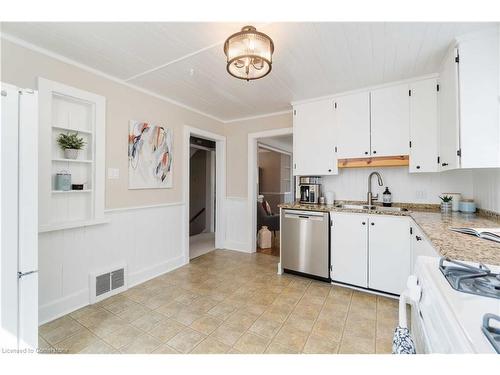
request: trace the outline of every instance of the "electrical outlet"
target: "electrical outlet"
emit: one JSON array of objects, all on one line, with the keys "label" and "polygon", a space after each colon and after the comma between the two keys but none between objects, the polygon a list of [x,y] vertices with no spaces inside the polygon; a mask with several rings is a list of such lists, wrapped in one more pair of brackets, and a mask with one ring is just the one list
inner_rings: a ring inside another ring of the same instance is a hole
[{"label": "electrical outlet", "polygon": [[108,168],[108,179],[118,179],[119,177],[119,169],[117,168]]}]

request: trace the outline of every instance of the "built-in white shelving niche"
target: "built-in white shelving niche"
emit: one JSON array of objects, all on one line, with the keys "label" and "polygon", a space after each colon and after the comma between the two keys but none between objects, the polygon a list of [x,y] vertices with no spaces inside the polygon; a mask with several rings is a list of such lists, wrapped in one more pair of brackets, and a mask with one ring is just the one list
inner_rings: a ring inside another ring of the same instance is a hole
[{"label": "built-in white shelving niche", "polygon": [[[43,232],[68,228],[105,223],[104,212],[104,192],[105,98],[95,94],[42,78],[38,78],[40,120],[39,139],[39,231]],[[85,148],[79,152],[77,159],[66,159],[63,152],[57,143],[57,137],[62,133],[76,133],[85,140]],[[71,184],[84,184],[84,190],[61,191],[56,189],[56,175],[60,172],[67,172],[71,174]]]}]

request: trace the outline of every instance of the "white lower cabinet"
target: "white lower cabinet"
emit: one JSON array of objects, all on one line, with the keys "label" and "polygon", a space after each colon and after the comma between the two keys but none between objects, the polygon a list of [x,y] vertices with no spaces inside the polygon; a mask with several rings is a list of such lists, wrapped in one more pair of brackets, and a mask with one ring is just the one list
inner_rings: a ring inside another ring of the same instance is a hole
[{"label": "white lower cabinet", "polygon": [[419,256],[423,256],[440,257],[434,248],[431,243],[423,233],[416,223],[412,221],[410,225],[412,229],[411,244],[411,254],[412,252],[411,261],[411,272],[413,272],[418,258]]},{"label": "white lower cabinet", "polygon": [[369,272],[369,288],[395,294],[400,294],[405,288],[408,277],[410,273],[411,260],[410,233],[409,219],[405,217],[374,215],[369,216],[369,252],[368,256]]},{"label": "white lower cabinet", "polygon": [[368,240],[367,236],[368,232],[367,220],[367,216],[363,214],[339,213],[332,213],[331,241],[331,277],[333,280],[365,288],[368,287]]},{"label": "white lower cabinet", "polygon": [[332,212],[331,238],[331,280],[360,287],[367,288],[394,294],[400,294],[404,288],[411,269],[410,227],[408,217]]}]

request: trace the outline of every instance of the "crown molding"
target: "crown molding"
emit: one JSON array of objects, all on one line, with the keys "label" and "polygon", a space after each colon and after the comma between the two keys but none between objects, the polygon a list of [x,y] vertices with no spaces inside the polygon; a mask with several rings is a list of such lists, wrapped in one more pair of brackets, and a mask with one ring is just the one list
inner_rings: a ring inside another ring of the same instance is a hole
[{"label": "crown molding", "polygon": [[221,123],[226,123],[226,121],[217,117],[170,98],[151,91],[130,83],[125,80],[78,62],[67,57],[38,46],[7,33],[2,32],[0,38],[25,48],[52,58],[64,63],[71,65],[96,75],[120,84],[145,94],[156,98],[177,106],[206,117]]},{"label": "crown molding", "polygon": [[292,106],[314,102],[322,100],[333,99],[342,96],[358,93],[366,91],[370,91],[388,87],[396,85],[414,82],[439,77],[438,72],[429,74],[413,77],[406,79],[395,81],[393,81],[377,85],[368,86],[351,90],[346,91],[318,97],[295,101],[291,102]]},{"label": "crown molding", "polygon": [[232,119],[223,121],[224,124],[228,124],[238,122],[248,121],[251,120],[263,118],[275,116],[285,114],[291,113],[293,109],[290,109],[282,111],[268,113],[245,117]]}]

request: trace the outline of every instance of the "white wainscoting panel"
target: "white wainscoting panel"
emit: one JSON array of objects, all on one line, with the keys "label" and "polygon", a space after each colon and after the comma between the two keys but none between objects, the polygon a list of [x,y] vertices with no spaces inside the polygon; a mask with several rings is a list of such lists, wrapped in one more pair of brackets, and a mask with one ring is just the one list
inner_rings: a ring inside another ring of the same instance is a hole
[{"label": "white wainscoting panel", "polygon": [[186,264],[186,258],[183,252],[184,211],[182,202],[174,204],[140,208],[109,210],[105,215],[110,221],[105,224],[48,232],[39,234],[39,323],[42,324],[89,304],[89,273],[105,270],[118,264],[126,264],[128,268],[128,287],[133,286]]},{"label": "white wainscoting panel", "polygon": [[250,214],[248,211],[248,202],[247,198],[237,197],[226,197],[226,236],[225,249],[247,252],[252,252],[256,249],[251,250],[250,239],[248,236],[248,227],[250,224]]}]

